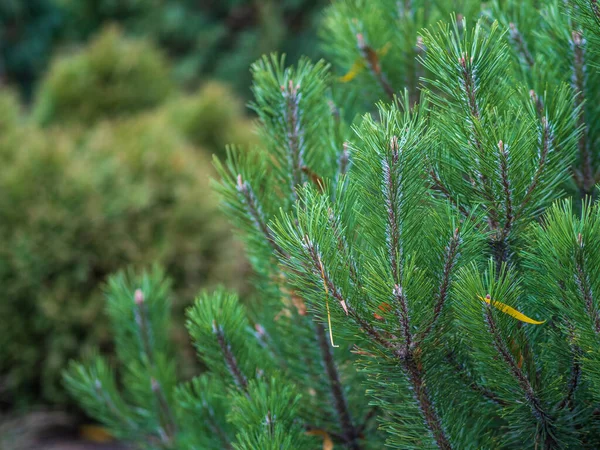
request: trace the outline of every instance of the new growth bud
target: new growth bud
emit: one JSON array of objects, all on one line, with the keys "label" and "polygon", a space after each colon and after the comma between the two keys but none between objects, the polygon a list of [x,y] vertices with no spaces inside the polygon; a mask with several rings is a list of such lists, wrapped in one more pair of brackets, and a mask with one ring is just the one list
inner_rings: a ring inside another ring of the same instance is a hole
[{"label": "new growth bud", "polygon": [[140,305],[144,303],[144,295],[141,289],[136,289],[135,293],[134,294],[134,300],[135,304],[139,306]]}]

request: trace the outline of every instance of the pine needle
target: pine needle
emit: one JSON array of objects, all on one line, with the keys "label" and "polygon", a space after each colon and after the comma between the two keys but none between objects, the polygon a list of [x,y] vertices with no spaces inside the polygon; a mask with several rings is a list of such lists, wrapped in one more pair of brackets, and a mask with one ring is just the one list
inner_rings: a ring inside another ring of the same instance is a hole
[{"label": "pine needle", "polygon": [[333,339],[332,329],[331,318],[328,300],[329,296],[328,288],[326,283],[325,278],[324,270],[320,255],[317,255],[318,257],[319,264],[323,281],[325,292],[325,299],[328,321],[328,327],[330,340],[332,347],[339,347],[339,345],[335,345]]}]

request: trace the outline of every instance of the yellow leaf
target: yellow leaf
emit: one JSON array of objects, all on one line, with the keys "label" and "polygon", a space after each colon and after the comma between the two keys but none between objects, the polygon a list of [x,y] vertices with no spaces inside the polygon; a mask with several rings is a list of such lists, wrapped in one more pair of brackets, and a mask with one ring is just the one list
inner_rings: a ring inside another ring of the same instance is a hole
[{"label": "yellow leaf", "polygon": [[306,432],[307,435],[318,436],[322,436],[323,438],[323,450],[333,450],[334,446],[332,439],[326,431],[319,429],[315,429]]},{"label": "yellow leaf", "polygon": [[[360,57],[355,60],[353,64],[347,73],[343,76],[339,78],[339,82],[346,83],[351,81],[366,68],[365,59]],[[391,42],[387,42],[380,50],[374,51],[370,47],[368,53],[369,62],[375,67],[379,67],[379,58],[386,55],[391,47]]]},{"label": "yellow leaf", "polygon": [[507,314],[516,319],[523,322],[538,325],[543,323],[546,321],[537,321],[528,317],[515,309],[505,304],[498,301],[492,300],[488,294],[485,298],[478,296],[479,299],[493,306],[497,309],[506,314]]},{"label": "yellow leaf", "polygon": [[365,66],[365,65],[362,59],[357,59],[353,64],[349,71],[343,76],[339,79],[340,82],[345,83],[352,81],[358,74],[364,70]]}]

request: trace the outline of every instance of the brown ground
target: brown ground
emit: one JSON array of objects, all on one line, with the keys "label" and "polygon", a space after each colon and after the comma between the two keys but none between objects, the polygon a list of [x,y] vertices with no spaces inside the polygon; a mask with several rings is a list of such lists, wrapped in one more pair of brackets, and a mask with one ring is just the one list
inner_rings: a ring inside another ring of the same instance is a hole
[{"label": "brown ground", "polygon": [[109,438],[101,433],[91,433],[88,427],[81,427],[77,418],[61,412],[37,411],[23,416],[9,418],[0,416],[0,450],[133,450],[129,447],[115,441],[103,442],[94,442],[102,438],[106,440]]}]

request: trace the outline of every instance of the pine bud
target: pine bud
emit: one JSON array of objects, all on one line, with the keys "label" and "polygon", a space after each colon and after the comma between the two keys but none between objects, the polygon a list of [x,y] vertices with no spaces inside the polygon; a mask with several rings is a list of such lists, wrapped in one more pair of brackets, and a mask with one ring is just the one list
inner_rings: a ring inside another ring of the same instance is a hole
[{"label": "pine bud", "polygon": [[143,304],[144,302],[144,296],[142,291],[140,290],[142,289],[136,289],[134,296],[134,300],[135,304],[139,306]]}]

